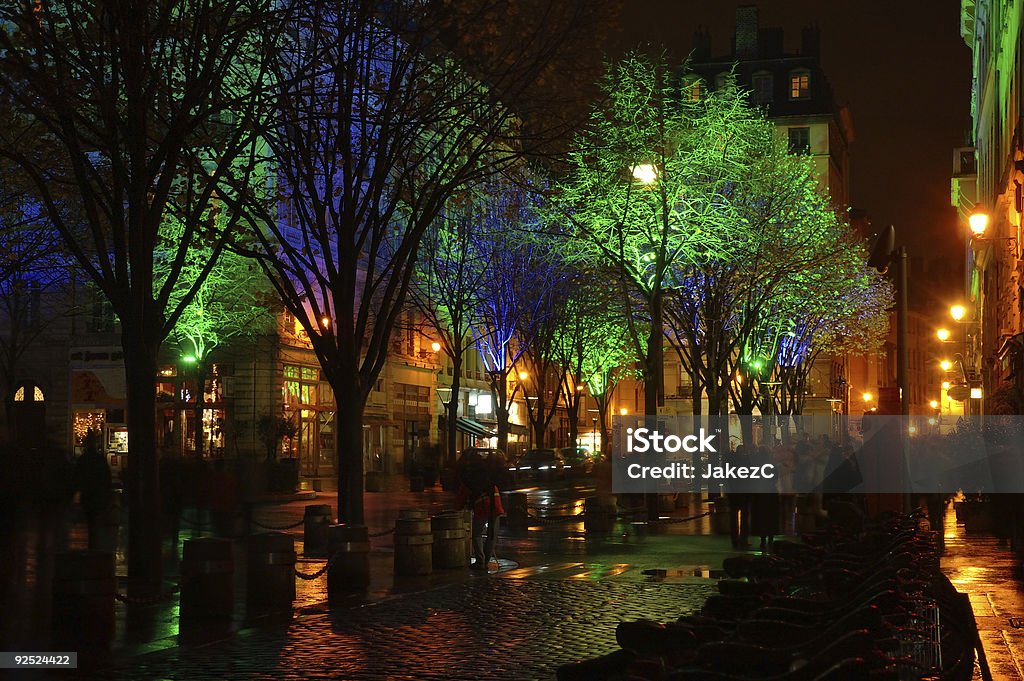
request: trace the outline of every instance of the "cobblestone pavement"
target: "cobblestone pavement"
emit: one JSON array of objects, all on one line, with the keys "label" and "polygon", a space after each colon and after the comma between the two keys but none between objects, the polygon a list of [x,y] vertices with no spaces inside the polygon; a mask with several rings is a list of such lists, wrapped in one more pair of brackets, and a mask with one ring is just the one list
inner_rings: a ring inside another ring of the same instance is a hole
[{"label": "cobblestone pavement", "polygon": [[[694,580],[675,583],[559,578],[543,573],[530,578],[517,578],[510,574],[485,576],[352,609],[298,615],[287,624],[246,630],[227,642],[197,648],[183,647],[145,657],[95,678],[135,681],[142,679],[193,680],[274,679],[332,679],[388,681],[437,679],[510,681],[553,680],[558,665],[616,650],[614,634],[617,621],[647,618],[662,622],[696,610],[713,589],[713,582]],[[568,578],[581,572],[563,567],[559,572]]]}]

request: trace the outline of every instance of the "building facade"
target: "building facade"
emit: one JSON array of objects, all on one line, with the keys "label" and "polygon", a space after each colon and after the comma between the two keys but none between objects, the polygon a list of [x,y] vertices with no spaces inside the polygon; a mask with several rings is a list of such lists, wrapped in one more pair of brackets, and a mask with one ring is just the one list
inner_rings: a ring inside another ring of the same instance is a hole
[{"label": "building facade", "polygon": [[[976,372],[971,385],[982,390],[988,407],[988,399],[1013,379],[1020,388],[1021,334],[1024,329],[1024,291],[1021,280],[1021,217],[1024,212],[1024,77],[1021,60],[1021,31],[1024,24],[1024,7],[1010,0],[962,0],[960,33],[972,52],[971,116],[974,147],[955,150],[952,203],[959,211],[967,245],[966,250],[965,304],[970,313],[970,370]],[[986,214],[989,222],[983,233],[968,231],[971,214]]]}]

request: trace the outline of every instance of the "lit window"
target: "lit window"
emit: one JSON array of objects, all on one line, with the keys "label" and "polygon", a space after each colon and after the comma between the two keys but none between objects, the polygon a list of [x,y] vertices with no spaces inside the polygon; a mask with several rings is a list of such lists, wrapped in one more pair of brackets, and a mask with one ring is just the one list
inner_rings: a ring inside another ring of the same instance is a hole
[{"label": "lit window", "polygon": [[752,98],[755,103],[767,103],[773,101],[773,78],[771,73],[767,72],[757,72],[752,75]]},{"label": "lit window", "polygon": [[788,129],[788,140],[790,153],[799,154],[803,154],[810,153],[810,129],[807,127],[792,127]]},{"label": "lit window", "polygon": [[810,75],[809,71],[803,70],[795,71],[790,74],[790,99],[805,99],[810,97],[810,84],[809,86]]},{"label": "lit window", "polygon": [[44,395],[42,389],[35,385],[33,392],[33,400],[36,402],[44,402]]},{"label": "lit window", "polygon": [[23,402],[25,399],[25,387],[19,387],[14,395],[14,402]]}]

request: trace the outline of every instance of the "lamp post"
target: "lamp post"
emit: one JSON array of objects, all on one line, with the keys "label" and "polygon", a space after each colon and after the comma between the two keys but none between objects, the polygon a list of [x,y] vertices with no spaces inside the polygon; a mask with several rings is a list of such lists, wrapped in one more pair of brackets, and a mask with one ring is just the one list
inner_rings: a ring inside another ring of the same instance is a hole
[{"label": "lamp post", "polygon": [[[867,264],[881,272],[887,271],[889,264],[896,264],[897,297],[897,383],[900,393],[900,413],[905,418],[909,416],[909,388],[908,307],[907,252],[905,247],[901,246],[897,249],[895,245],[895,228],[890,225],[882,231],[873,247]],[[900,428],[900,449],[905,485],[909,482],[908,458],[906,449],[907,439]],[[903,493],[903,512],[911,512],[913,505],[909,490]]]}]

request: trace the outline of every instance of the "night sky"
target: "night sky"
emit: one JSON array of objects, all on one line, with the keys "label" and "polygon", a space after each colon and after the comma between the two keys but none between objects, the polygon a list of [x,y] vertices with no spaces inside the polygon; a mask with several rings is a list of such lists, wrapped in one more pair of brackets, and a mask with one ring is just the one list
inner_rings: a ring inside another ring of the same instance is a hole
[{"label": "night sky", "polygon": [[612,54],[642,43],[663,44],[671,56],[684,59],[691,50],[693,33],[699,24],[711,32],[713,57],[730,54],[736,5],[758,5],[761,28],[777,26],[785,30],[786,52],[798,52],[801,28],[815,24],[821,28],[823,66],[839,102],[847,104],[852,115],[855,139],[851,148],[851,203],[870,212],[875,230],[890,222],[896,226],[899,240],[907,244],[911,257],[958,257],[964,248],[954,209],[949,204],[952,149],[963,144],[969,124],[971,52],[959,35],[959,0],[770,0],[739,2],[727,0],[625,0],[621,17],[621,44],[609,47]]}]

